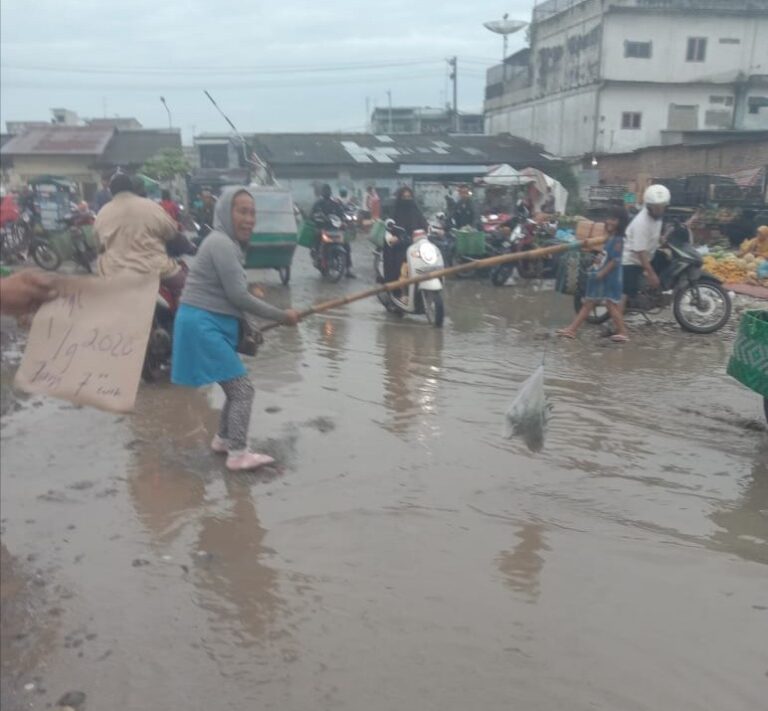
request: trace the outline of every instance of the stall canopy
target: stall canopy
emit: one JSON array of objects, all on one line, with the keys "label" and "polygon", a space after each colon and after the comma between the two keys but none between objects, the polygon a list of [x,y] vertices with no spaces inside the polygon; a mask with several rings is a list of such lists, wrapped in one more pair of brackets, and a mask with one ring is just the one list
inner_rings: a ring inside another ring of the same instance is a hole
[{"label": "stall canopy", "polygon": [[507,164],[501,164],[492,167],[485,176],[476,179],[477,184],[484,186],[517,186],[526,184],[532,182],[532,179],[523,175],[513,167]]},{"label": "stall canopy", "polygon": [[564,214],[566,210],[569,193],[560,182],[549,176],[537,169],[529,167],[520,171],[520,175],[528,181],[537,194],[534,198],[534,208],[537,212],[545,202],[549,191],[552,192],[554,199],[554,209],[556,213]]}]

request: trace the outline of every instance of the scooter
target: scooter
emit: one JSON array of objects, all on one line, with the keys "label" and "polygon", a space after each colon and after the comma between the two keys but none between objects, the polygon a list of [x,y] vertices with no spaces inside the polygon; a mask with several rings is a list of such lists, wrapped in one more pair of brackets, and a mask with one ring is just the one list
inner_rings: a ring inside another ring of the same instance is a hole
[{"label": "scooter", "polygon": [[[703,261],[701,255],[685,237],[681,240],[673,236],[654,258],[661,283],[660,289],[651,289],[643,279],[639,293],[627,301],[626,313],[640,313],[647,321],[649,314],[658,314],[664,308],[672,305],[674,317],[684,330],[699,334],[708,334],[720,330],[729,320],[732,310],[731,298],[719,279],[703,270]],[[610,317],[604,307],[597,305],[587,320],[595,324],[605,323]],[[583,286],[574,296],[574,307],[577,312],[582,308],[583,296]],[[676,234],[686,234],[678,229]]]},{"label": "scooter", "polygon": [[[554,246],[560,243],[552,235],[552,225],[543,227],[533,220],[523,218],[518,221],[507,239],[502,244],[498,254],[526,252],[543,247]],[[504,286],[512,275],[516,267],[520,277],[526,279],[548,279],[555,278],[559,261],[557,254],[542,258],[529,260],[522,260],[514,264],[504,264],[493,268],[490,275],[492,283],[496,286]]]},{"label": "scooter", "polygon": [[338,215],[326,215],[322,213],[316,213],[313,217],[313,221],[320,233],[319,243],[312,248],[310,253],[314,265],[324,277],[333,283],[337,283],[347,272],[348,257],[345,245],[344,223]]},{"label": "scooter", "polygon": [[[442,292],[444,283],[440,277],[409,285],[406,293],[385,292],[378,294],[378,298],[387,311],[398,315],[411,314],[425,315],[429,323],[437,328],[441,328],[444,322],[445,310]],[[421,275],[442,270],[444,266],[443,258],[439,249],[427,239],[426,231],[418,230],[413,234],[413,242],[407,249],[406,255],[407,275],[412,276]],[[406,238],[405,231],[390,220],[387,224],[385,239],[389,245],[393,245]],[[378,283],[385,283],[383,255],[381,251],[375,250],[374,264]]]}]

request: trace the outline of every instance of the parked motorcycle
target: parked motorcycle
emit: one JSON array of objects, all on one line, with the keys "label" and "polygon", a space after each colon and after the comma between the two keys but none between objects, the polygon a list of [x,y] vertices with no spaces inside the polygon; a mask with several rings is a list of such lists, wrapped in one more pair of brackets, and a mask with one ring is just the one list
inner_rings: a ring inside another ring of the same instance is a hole
[{"label": "parked motorcycle", "polygon": [[[156,382],[170,369],[173,343],[173,329],[175,317],[180,304],[180,294],[170,290],[161,283],[157,296],[155,309],[142,371],[142,379],[148,383]],[[196,248],[181,234],[174,242],[174,246],[168,250],[170,256],[188,254],[194,254]],[[188,268],[185,262],[179,258],[179,263],[183,271],[187,274]]]},{"label": "parked motorcycle", "polygon": [[[83,268],[89,273],[93,273],[92,264],[97,256],[96,250],[88,243],[84,229],[85,226],[94,224],[94,215],[89,211],[75,210],[67,217],[60,221],[60,225],[66,229],[66,233],[70,243],[70,256],[75,263]],[[37,265],[45,270],[54,271],[60,267],[64,259],[59,250],[53,242],[50,234],[45,232],[41,234],[35,234],[32,239],[29,250],[32,257]]]},{"label": "parked motorcycle", "polygon": [[[675,318],[684,330],[699,334],[708,334],[720,330],[729,320],[732,309],[731,298],[720,280],[702,269],[702,257],[690,242],[671,239],[661,250],[665,264],[658,272],[662,287],[657,290],[652,289],[643,281],[639,293],[627,301],[627,313],[640,313],[647,319],[649,315],[656,314],[671,304]],[[597,306],[588,319],[590,323],[603,324],[610,318],[605,307]],[[574,308],[579,312],[583,299],[583,288],[574,295]]]},{"label": "parked motorcycle", "polygon": [[173,327],[175,316],[179,306],[179,297],[161,284],[158,294],[142,371],[142,379],[148,383],[153,383],[159,380],[164,372],[170,368],[173,342]]},{"label": "parked motorcycle", "polygon": [[[552,237],[556,229],[552,230],[553,225],[542,226],[533,220],[526,218],[518,221],[507,239],[503,241],[498,254],[525,252],[540,248],[560,244]],[[499,265],[491,270],[491,281],[496,286],[504,286],[517,268],[520,277],[526,279],[548,279],[555,278],[557,272],[558,260],[557,254],[541,258],[528,260],[522,260],[515,263]]]},{"label": "parked motorcycle", "polygon": [[[442,328],[445,312],[442,290],[444,281],[440,278],[433,278],[417,284],[411,284],[405,293],[384,292],[377,296],[387,311],[400,315],[409,314],[425,315],[429,323],[437,328]],[[406,254],[406,262],[409,277],[438,271],[444,268],[442,253],[427,237],[426,232],[420,230],[414,233],[413,243],[408,247]],[[393,222],[388,220],[386,240],[390,242],[405,238],[405,231]],[[381,250],[375,250],[374,263],[378,283],[385,283],[383,256]]]},{"label": "parked motorcycle", "polygon": [[428,240],[439,249],[442,255],[445,266],[449,267],[454,264],[455,256],[455,239],[448,220],[444,213],[439,213],[429,222],[428,229]]},{"label": "parked motorcycle", "polygon": [[344,221],[337,215],[326,215],[322,213],[316,213],[313,217],[313,221],[320,234],[319,240],[310,251],[313,264],[320,272],[322,276],[333,283],[337,283],[347,272],[348,257],[345,244]]}]

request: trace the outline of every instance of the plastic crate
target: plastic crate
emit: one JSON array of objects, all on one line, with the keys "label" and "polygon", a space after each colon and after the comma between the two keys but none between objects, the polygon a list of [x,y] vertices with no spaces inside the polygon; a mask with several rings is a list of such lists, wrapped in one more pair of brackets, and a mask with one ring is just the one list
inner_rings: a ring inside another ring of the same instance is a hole
[{"label": "plastic crate", "polygon": [[456,241],[456,252],[459,256],[474,257],[480,257],[486,254],[486,250],[485,233],[471,230],[460,230],[455,233]]},{"label": "plastic crate", "polygon": [[768,399],[768,310],[755,310],[745,312],[740,323],[738,335],[734,347],[727,369],[728,374],[763,397]]}]

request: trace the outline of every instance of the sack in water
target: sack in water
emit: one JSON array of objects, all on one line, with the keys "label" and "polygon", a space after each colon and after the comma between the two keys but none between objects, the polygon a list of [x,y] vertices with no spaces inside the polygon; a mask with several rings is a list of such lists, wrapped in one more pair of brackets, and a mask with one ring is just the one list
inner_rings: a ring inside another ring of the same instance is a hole
[{"label": "sack in water", "polygon": [[515,436],[522,437],[527,447],[534,452],[538,452],[543,449],[545,435],[550,409],[544,390],[544,369],[543,364],[524,382],[517,396],[506,413],[505,424],[505,437],[509,439]]}]

